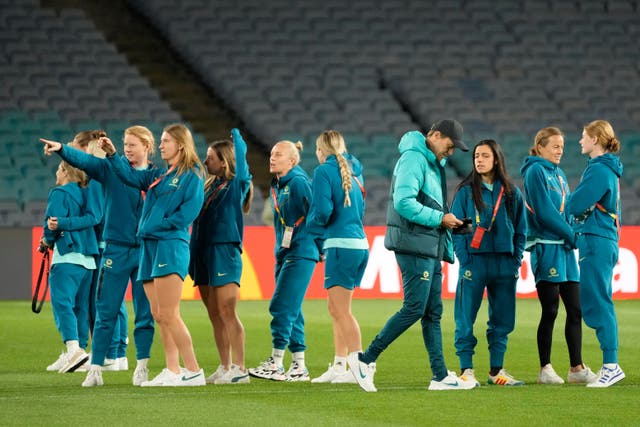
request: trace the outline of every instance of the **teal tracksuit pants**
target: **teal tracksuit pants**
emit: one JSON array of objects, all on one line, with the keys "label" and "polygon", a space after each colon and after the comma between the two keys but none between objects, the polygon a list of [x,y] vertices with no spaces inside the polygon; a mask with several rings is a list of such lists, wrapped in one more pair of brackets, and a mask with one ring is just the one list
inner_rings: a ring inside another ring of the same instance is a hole
[{"label": "teal tracksuit pants", "polygon": [[137,359],[149,358],[154,334],[154,323],[149,303],[144,291],[142,282],[137,280],[138,268],[140,256],[138,247],[130,247],[107,242],[101,262],[96,295],[96,322],[94,328],[92,351],[92,364],[102,365],[106,356],[112,339],[129,281],[132,283],[132,296],[135,315],[134,338]]},{"label": "teal tracksuit pants", "polygon": [[[108,358],[113,359],[126,356],[126,351],[128,343],[128,317],[125,303],[123,301],[119,312],[111,343],[108,350],[107,355]],[[93,335],[93,330],[96,320],[96,294],[100,270],[99,268],[94,271],[91,286],[89,310],[90,331]],[[101,255],[96,258],[96,265],[100,266]]]},{"label": "teal tracksuit pants", "polygon": [[77,340],[81,348],[86,349],[89,333],[89,297],[93,270],[89,270],[80,265],[65,263],[56,263],[51,266],[49,278],[50,290],[50,297],[56,326],[62,337],[63,343],[70,340]]},{"label": "teal tracksuit pants", "polygon": [[612,295],[612,285],[613,269],[618,259],[619,250],[617,241],[589,234],[578,234],[577,245],[579,252],[580,282],[580,300],[582,311],[582,316],[587,326],[595,330],[603,355],[603,363],[618,363],[618,325]]},{"label": "teal tracksuit pants", "polygon": [[397,338],[411,326],[419,320],[421,321],[423,340],[428,354],[433,377],[437,380],[441,380],[448,375],[444,359],[442,345],[441,319],[443,311],[441,294],[442,288],[442,279],[441,264],[439,260],[431,258],[424,258],[396,253],[396,259],[401,270],[404,294],[404,300],[401,309],[391,317],[361,356],[361,360],[366,363],[374,362],[385,349]]},{"label": "teal tracksuit pants", "polygon": [[304,319],[302,311],[302,304],[317,261],[308,259],[288,257],[277,262],[275,272],[275,291],[271,300],[269,308],[272,317],[271,328],[273,343],[273,348],[283,350],[288,346],[292,353],[304,351],[306,348],[304,326]]},{"label": "teal tracksuit pants", "polygon": [[513,256],[509,254],[478,254],[472,256],[472,261],[470,265],[461,267],[456,291],[454,315],[456,324],[455,337],[455,345],[461,368],[473,368],[472,359],[477,340],[473,332],[473,328],[486,288],[488,300],[488,319],[486,334],[489,350],[491,367],[502,367],[507,346],[508,334],[513,331],[515,323],[517,271],[514,265]]}]

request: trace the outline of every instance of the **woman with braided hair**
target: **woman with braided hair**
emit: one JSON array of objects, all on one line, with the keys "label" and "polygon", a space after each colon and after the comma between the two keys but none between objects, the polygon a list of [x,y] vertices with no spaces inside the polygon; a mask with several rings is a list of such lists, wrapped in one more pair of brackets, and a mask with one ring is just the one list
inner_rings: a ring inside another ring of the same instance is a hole
[{"label": "woman with braided hair", "polygon": [[335,354],[333,366],[329,365],[328,370],[319,377],[311,381],[317,383],[356,383],[355,377],[347,369],[347,354],[362,352],[361,332],[358,323],[351,311],[351,302],[354,288],[359,286],[368,260],[368,244],[363,227],[363,219],[365,211],[365,191],[363,185],[361,164],[355,157],[347,153],[343,136],[335,130],[328,130],[321,133],[316,141],[316,155],[320,164],[314,171],[312,186],[312,199],[309,215],[309,226],[320,251],[325,253],[326,257],[324,286],[328,293],[328,309],[333,321],[333,327]]}]

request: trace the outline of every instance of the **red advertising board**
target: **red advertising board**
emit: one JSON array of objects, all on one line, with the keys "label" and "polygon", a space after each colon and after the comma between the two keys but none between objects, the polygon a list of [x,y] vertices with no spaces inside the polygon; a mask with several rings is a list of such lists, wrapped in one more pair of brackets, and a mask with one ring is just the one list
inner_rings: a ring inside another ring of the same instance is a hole
[{"label": "red advertising board", "polygon": [[[250,226],[245,228],[245,237],[243,259],[244,264],[241,285],[240,297],[245,300],[270,299],[274,289],[274,234],[272,228],[264,226]],[[369,261],[360,288],[355,291],[354,297],[363,299],[380,298],[402,298],[401,276],[393,253],[383,248],[385,226],[365,227],[370,249]],[[615,299],[631,299],[640,298],[638,263],[640,256],[640,226],[626,226],[622,229],[619,261],[615,268],[612,282]],[[527,251],[520,272],[520,279],[517,286],[518,297],[535,297],[535,284],[529,263],[529,255]],[[458,277],[458,263],[451,265],[443,262],[443,298],[453,298]],[[326,298],[326,292],[323,288],[324,265],[320,262],[316,268],[306,296],[308,298]],[[196,299],[200,296],[188,276],[183,287],[183,299]],[[34,287],[40,265],[41,255],[34,249],[32,260],[32,280]],[[33,248],[36,248],[43,231],[39,226],[32,230]],[[130,298],[130,290],[126,296]]]}]

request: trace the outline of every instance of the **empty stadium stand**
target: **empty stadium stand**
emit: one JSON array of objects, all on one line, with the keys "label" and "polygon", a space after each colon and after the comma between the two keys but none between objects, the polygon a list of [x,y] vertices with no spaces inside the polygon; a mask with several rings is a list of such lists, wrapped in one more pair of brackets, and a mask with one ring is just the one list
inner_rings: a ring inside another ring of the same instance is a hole
[{"label": "empty stadium stand", "polygon": [[[344,133],[350,150],[363,161],[368,188],[366,223],[383,224],[390,178],[397,156],[397,141],[407,129],[427,130],[432,122],[450,116],[462,121],[469,143],[490,137],[503,144],[510,175],[520,183],[519,169],[537,129],[552,124],[565,130],[565,155],[562,165],[574,187],[587,161],[579,153],[578,140],[583,124],[600,117],[611,121],[621,140],[625,175],[621,183],[624,224],[640,224],[640,44],[640,4],[634,0],[543,1],[539,0],[365,0],[353,1],[236,0],[223,2],[204,0],[129,0],[124,2],[150,27],[207,90],[221,100],[266,151],[279,139],[302,140],[306,146],[301,164],[310,174],[316,163],[314,152],[315,137],[321,130],[332,127]],[[184,120],[182,106],[189,103],[191,95],[185,93],[183,103],[169,103],[161,82],[171,76],[161,75],[152,67],[133,67],[129,58],[98,29],[93,19],[80,8],[49,8],[34,0],[21,1],[19,6],[0,0],[0,73],[3,83],[0,95],[0,146],[2,179],[6,184],[0,195],[0,225],[14,225],[30,221],[24,211],[46,196],[45,173],[51,173],[52,161],[42,159],[35,142],[41,134],[69,140],[77,130],[99,126],[117,134],[131,121],[146,123],[157,132],[166,122]],[[472,165],[468,154],[456,153],[449,161],[449,195]],[[257,214],[248,223],[260,223]],[[257,186],[264,188],[268,183],[263,179]]]}]

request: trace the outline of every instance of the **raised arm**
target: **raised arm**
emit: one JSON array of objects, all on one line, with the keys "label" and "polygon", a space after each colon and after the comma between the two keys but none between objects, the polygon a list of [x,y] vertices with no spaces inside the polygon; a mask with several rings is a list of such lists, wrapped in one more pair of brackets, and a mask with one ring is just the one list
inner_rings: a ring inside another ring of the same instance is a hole
[{"label": "raised arm", "polygon": [[126,185],[146,191],[153,181],[162,175],[164,171],[157,169],[137,170],[131,167],[128,160],[124,156],[116,154],[115,147],[110,139],[106,137],[102,137],[99,141],[99,147],[103,149],[107,155],[107,159],[113,167],[116,174]]},{"label": "raised arm", "polygon": [[239,180],[243,181],[251,179],[251,175],[249,171],[249,167],[246,158],[247,151],[247,147],[246,143],[243,139],[242,136],[237,128],[233,128],[231,132],[233,142],[234,146],[236,165],[235,175]]}]

